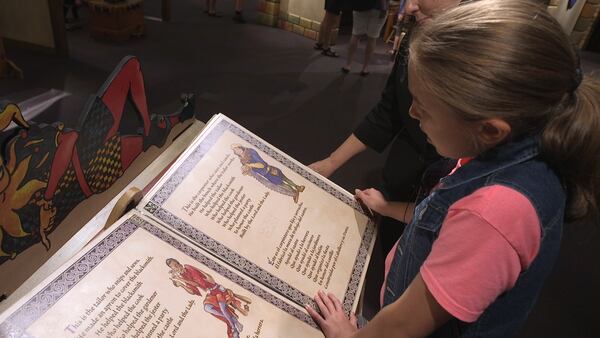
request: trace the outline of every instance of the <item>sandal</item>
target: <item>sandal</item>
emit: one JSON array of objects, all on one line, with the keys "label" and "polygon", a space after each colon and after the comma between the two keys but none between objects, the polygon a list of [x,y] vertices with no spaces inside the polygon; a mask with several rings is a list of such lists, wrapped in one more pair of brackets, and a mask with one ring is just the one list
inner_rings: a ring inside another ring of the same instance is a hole
[{"label": "sandal", "polygon": [[342,73],[347,74],[350,72],[350,69],[345,67],[341,67],[341,69]]},{"label": "sandal", "polygon": [[323,44],[321,43],[317,43],[319,42],[315,43],[314,47],[312,47],[316,50],[323,50]]},{"label": "sandal", "polygon": [[369,75],[371,73],[367,71],[361,71],[360,74],[360,76],[365,77]]},{"label": "sandal", "polygon": [[339,57],[339,54],[335,51],[330,48],[327,48],[322,50],[321,54],[330,57]]},{"label": "sandal", "polygon": [[219,12],[210,12],[209,11],[208,16],[219,18],[223,16],[223,14]]}]

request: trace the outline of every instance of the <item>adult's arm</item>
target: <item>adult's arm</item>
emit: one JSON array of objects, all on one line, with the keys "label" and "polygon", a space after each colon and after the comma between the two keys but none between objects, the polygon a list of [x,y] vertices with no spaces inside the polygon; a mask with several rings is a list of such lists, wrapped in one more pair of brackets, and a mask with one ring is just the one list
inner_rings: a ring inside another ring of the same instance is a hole
[{"label": "adult's arm", "polygon": [[309,167],[326,177],[328,177],[351,158],[357,154],[367,149],[367,146],[363,143],[352,133],[339,147],[326,158],[320,161],[315,162],[309,165]]},{"label": "adult's arm", "polygon": [[[401,114],[407,114],[411,101],[407,86],[405,75],[405,67],[403,64],[403,56],[398,56],[388,79],[380,100],[352,134],[329,156],[321,161],[315,162],[308,166],[326,177],[330,176],[334,172],[354,156],[370,147],[381,153],[403,128],[403,123]],[[398,98],[396,89],[400,86],[400,92],[402,97]],[[400,106],[398,103],[399,99],[403,102]]]},{"label": "adult's arm", "polygon": [[412,99],[408,90],[408,85],[406,77],[406,68],[404,63],[407,40],[405,40],[400,48],[401,51],[397,57],[380,99],[370,112],[355,130],[353,134],[364,144],[368,147],[378,152],[382,152],[398,134],[404,128],[404,119],[408,118],[408,112]]}]

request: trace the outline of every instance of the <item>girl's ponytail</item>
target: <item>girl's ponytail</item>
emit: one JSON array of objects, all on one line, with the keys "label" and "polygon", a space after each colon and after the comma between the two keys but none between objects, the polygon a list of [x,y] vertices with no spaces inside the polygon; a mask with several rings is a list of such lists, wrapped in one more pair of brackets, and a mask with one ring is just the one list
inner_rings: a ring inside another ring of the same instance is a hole
[{"label": "girl's ponytail", "polygon": [[543,131],[541,139],[541,150],[545,160],[557,171],[562,178],[567,190],[568,198],[566,217],[569,221],[584,218],[600,218],[599,204],[600,200],[600,79],[590,76],[584,76],[580,84],[574,88],[571,92],[566,94],[562,104],[550,118]]}]

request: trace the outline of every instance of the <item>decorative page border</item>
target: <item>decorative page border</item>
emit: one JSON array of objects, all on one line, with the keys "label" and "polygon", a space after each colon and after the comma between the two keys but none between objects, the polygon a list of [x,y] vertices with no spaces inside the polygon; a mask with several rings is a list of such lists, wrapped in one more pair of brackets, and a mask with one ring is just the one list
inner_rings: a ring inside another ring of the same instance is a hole
[{"label": "decorative page border", "polygon": [[204,265],[250,292],[314,328],[319,329],[309,315],[287,303],[280,298],[270,293],[210,258],[165,232],[137,215],[133,215],[110,234],[98,243],[85,254],[31,298],[9,317],[4,323],[0,323],[0,335],[4,337],[32,337],[26,333],[26,329],[39,318],[80,282],[114,250],[139,228],[142,228]]},{"label": "decorative page border", "polygon": [[[356,200],[341,192],[336,188],[280,153],[264,142],[245,130],[222,118],[211,129],[195,148],[175,171],[156,192],[143,208],[159,220],[173,227],[178,231],[195,241],[202,247],[234,266],[272,290],[286,297],[300,306],[307,304],[315,305],[312,296],[305,294],[247,259],[161,207],[191,171],[208,152],[225,131],[230,131],[263,152],[349,206],[364,215],[362,208]],[[358,292],[362,273],[366,266],[369,247],[375,232],[375,225],[370,219],[367,224],[344,298],[343,302],[344,312],[349,313],[352,309],[354,300]]]}]

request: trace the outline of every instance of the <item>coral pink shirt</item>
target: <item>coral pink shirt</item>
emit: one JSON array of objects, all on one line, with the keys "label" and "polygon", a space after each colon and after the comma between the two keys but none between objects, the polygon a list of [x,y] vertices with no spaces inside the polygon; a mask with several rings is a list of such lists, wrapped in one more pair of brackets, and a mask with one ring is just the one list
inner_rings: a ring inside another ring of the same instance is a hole
[{"label": "coral pink shirt", "polygon": [[[514,286],[520,273],[528,267],[536,256],[539,249],[541,238],[539,218],[530,201],[521,193],[511,188],[500,185],[492,185],[481,188],[457,201],[450,207],[447,215],[442,224],[438,239],[433,243],[432,250],[419,270],[428,289],[440,305],[455,318],[465,322],[474,322],[497,297]],[[397,242],[388,255],[385,262],[385,276],[387,277],[398,243]],[[384,281],[380,301],[383,306]],[[458,167],[465,161],[459,161]]]}]

